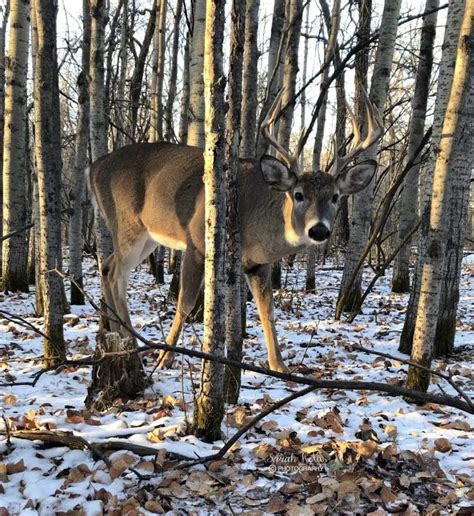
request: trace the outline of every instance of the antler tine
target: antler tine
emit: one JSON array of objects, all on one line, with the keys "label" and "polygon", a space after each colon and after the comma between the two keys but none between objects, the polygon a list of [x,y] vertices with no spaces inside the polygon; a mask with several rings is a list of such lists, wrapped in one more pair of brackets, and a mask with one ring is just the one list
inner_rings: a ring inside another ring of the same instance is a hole
[{"label": "antler tine", "polygon": [[347,154],[341,157],[335,157],[331,171],[335,175],[359,154],[370,147],[377,142],[382,135],[383,129],[383,125],[382,118],[377,108],[370,100],[369,96],[363,87],[361,93],[364,101],[367,114],[367,135],[362,141],[361,136],[361,131],[354,114],[349,105],[346,105],[352,125],[354,138],[350,149]]},{"label": "antler tine", "polygon": [[[281,110],[282,98],[287,88],[282,88],[276,97],[266,116],[261,125],[261,133],[271,146],[273,146],[279,154],[281,158],[290,169],[299,174],[298,161],[298,157],[299,153],[293,155],[278,142],[273,132],[274,125],[278,118]],[[299,147],[300,142],[298,142]]]}]

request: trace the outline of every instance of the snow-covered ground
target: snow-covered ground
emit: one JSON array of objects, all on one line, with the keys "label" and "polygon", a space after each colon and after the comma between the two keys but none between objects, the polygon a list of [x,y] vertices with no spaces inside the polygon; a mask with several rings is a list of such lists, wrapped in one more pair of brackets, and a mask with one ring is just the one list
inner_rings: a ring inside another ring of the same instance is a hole
[{"label": "snow-covered ground", "polygon": [[[187,424],[192,418],[193,391],[199,384],[199,360],[177,358],[171,371],[155,371],[155,356],[145,356],[146,371],[152,374],[153,385],[140,400],[118,404],[105,414],[91,414],[83,409],[91,368],[69,368],[42,376],[35,386],[0,386],[0,403],[5,421],[14,429],[42,429],[72,432],[92,443],[114,439],[155,447],[157,456],[140,457],[128,451],[113,451],[109,456],[112,468],[88,451],[0,436],[0,515],[103,514],[148,514],[166,512],[201,514],[211,513],[364,514],[380,515],[388,513],[427,514],[438,509],[441,514],[472,514],[474,503],[474,449],[472,443],[473,417],[455,409],[434,405],[417,406],[384,394],[344,391],[315,391],[271,414],[241,439],[225,459],[190,468],[177,469],[178,462],[164,450],[195,458],[215,452],[223,443],[205,444],[189,434]],[[285,271],[286,288],[275,293],[278,332],[286,364],[319,378],[364,380],[403,384],[407,367],[400,362],[350,350],[351,342],[400,357],[397,348],[408,296],[390,294],[390,277],[381,278],[355,323],[335,322],[333,317],[341,270],[321,270],[317,274],[317,294],[303,294],[304,275],[296,270]],[[41,364],[41,338],[34,332],[8,321],[0,312],[0,383],[29,382]],[[473,394],[474,304],[474,281],[471,262],[466,260],[462,280],[455,355],[446,361],[438,361],[434,366],[450,373],[465,392]],[[129,291],[133,324],[149,339],[162,339],[172,321],[174,306],[166,303],[166,288],[155,286],[143,266],[132,274]],[[228,407],[223,429],[226,440],[246,421],[271,403],[302,387],[252,373],[243,373],[240,405]],[[71,308],[78,317],[66,317],[65,331],[70,359],[93,352],[98,319],[91,305]],[[265,365],[266,354],[262,333],[253,303],[249,303],[245,361]],[[40,327],[42,321],[34,317],[34,295],[14,294],[1,299],[0,311],[23,316]],[[181,342],[199,349],[202,325],[186,326]],[[98,299],[98,275],[91,261],[87,265],[85,289]],[[451,387],[440,382],[431,386],[432,392],[455,394]]]}]

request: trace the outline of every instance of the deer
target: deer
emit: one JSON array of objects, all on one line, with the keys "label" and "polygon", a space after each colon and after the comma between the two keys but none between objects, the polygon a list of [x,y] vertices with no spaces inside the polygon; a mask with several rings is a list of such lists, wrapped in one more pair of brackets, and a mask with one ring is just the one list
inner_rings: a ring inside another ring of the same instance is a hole
[{"label": "deer", "polygon": [[[101,269],[105,302],[120,319],[111,318],[111,330],[126,334],[126,326],[132,327],[127,303],[129,273],[160,245],[184,251],[176,313],[165,343],[172,346],[177,343],[187,316],[194,307],[203,281],[205,248],[203,162],[203,149],[164,141],[155,143],[136,143],[121,148],[97,160],[90,168],[89,183],[98,206],[111,233],[114,251],[103,263]],[[339,157],[336,144],[333,160],[327,171],[315,170],[303,173],[299,159],[302,149],[301,136],[293,154],[278,143],[274,133],[275,124],[281,111],[283,89],[277,96],[260,127],[265,143],[277,152],[277,157],[267,154],[255,159],[239,159],[239,208],[242,268],[256,304],[266,343],[269,368],[279,372],[288,372],[278,344],[275,322],[271,273],[272,264],[284,257],[303,251],[310,246],[324,244],[330,237],[339,198],[362,191],[370,182],[378,165],[375,160],[367,160],[351,165],[355,158],[377,142],[382,136],[381,115],[365,93],[364,102],[367,115],[367,132],[364,139],[353,112],[348,109],[352,125],[353,137],[345,155]],[[170,350],[160,354],[160,367],[171,367],[175,356]]]}]

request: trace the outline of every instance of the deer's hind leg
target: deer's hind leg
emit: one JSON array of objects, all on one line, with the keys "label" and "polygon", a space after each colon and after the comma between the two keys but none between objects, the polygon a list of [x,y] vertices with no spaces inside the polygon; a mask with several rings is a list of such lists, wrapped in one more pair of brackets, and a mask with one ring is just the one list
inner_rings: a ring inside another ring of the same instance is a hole
[{"label": "deer's hind leg", "polygon": [[[176,345],[183,326],[184,322],[195,306],[201,288],[204,272],[204,258],[198,250],[191,245],[187,246],[182,263],[180,279],[180,288],[175,318],[166,340],[167,345]],[[167,352],[161,352],[159,359],[159,368],[165,368],[171,367],[174,359],[174,353],[169,351]]]}]

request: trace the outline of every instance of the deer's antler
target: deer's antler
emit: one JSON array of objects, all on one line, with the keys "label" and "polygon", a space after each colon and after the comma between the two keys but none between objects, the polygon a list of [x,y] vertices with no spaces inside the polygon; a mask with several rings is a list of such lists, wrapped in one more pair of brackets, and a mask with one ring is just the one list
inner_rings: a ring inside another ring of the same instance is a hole
[{"label": "deer's antler", "polygon": [[287,167],[298,175],[302,174],[299,164],[299,156],[302,150],[300,147],[302,137],[304,133],[303,129],[296,146],[296,153],[292,154],[279,143],[274,132],[274,128],[277,121],[281,115],[282,105],[282,98],[287,88],[282,88],[277,95],[265,118],[262,122],[260,129],[262,135],[267,142],[276,149],[279,154],[280,159],[287,165]]},{"label": "deer's antler", "polygon": [[380,139],[383,134],[383,126],[382,117],[377,107],[372,104],[366,91],[362,87],[362,93],[367,113],[367,126],[368,124],[367,136],[362,141],[360,127],[359,127],[355,116],[349,105],[346,106],[351,120],[353,135],[352,143],[347,153],[343,156],[338,156],[337,148],[334,144],[334,159],[331,167],[329,173],[335,176],[343,170],[349,162],[376,143]]}]

